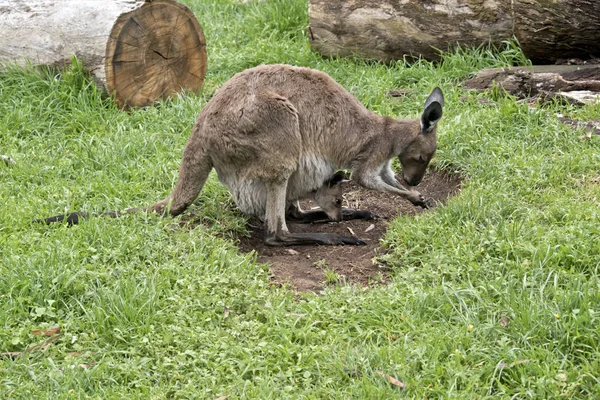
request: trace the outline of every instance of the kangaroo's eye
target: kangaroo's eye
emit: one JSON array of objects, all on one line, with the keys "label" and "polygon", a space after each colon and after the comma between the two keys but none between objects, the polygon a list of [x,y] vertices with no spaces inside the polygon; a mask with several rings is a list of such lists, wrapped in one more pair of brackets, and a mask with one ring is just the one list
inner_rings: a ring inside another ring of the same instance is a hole
[{"label": "kangaroo's eye", "polygon": [[335,203],[336,205],[340,205],[342,204],[342,200],[340,199],[336,199]]},{"label": "kangaroo's eye", "polygon": [[420,163],[424,162],[424,160],[422,156],[423,155],[419,155],[419,162],[422,162]]}]

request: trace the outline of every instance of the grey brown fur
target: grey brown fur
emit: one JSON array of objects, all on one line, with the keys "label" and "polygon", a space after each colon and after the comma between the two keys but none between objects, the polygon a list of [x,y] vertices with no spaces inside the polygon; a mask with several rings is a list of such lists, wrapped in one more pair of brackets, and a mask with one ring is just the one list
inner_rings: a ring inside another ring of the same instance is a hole
[{"label": "grey brown fur", "polygon": [[[220,181],[229,188],[240,210],[246,214],[257,216],[265,221],[265,243],[271,245],[317,244],[362,244],[357,238],[325,233],[293,233],[288,230],[285,218],[296,202],[318,189],[339,169],[352,169],[352,179],[366,188],[396,193],[417,205],[426,206],[427,202],[419,192],[405,188],[396,179],[391,167],[392,160],[398,156],[403,169],[403,181],[413,186],[420,182],[436,149],[436,124],[442,116],[443,94],[437,87],[426,101],[421,119],[398,120],[378,115],[366,109],[358,100],[326,74],[316,70],[285,65],[264,65],[240,72],[223,85],[200,113],[185,149],[177,183],[170,196],[148,208],[155,212],[167,212],[174,216],[183,212],[198,196],[212,168],[216,170]],[[368,214],[348,210],[343,216],[363,218]]]}]

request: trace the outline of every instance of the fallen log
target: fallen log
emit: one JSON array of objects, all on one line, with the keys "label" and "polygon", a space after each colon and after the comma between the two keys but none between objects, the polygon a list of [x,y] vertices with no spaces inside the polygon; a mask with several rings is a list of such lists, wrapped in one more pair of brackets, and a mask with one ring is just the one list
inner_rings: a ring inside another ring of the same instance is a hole
[{"label": "fallen log", "polygon": [[578,105],[600,101],[600,65],[551,65],[547,66],[521,67],[483,69],[471,78],[463,82],[463,86],[469,89],[484,90],[490,89],[496,86],[516,97],[522,99],[537,97],[542,99],[559,97]]},{"label": "fallen log", "polygon": [[512,3],[514,19],[514,35],[518,39],[525,54],[535,64],[551,64],[566,59],[574,58],[587,59],[600,57],[600,0],[510,0]]},{"label": "fallen log", "polygon": [[39,0],[35,1],[11,0],[7,4],[0,1],[0,66],[15,63],[22,65],[29,63],[38,66],[62,67],[71,63],[72,55],[81,60],[98,85],[113,95],[118,105],[122,107],[146,106],[161,98],[167,97],[184,89],[194,91],[200,90],[206,71],[206,46],[202,29],[191,10],[174,0],[115,0],[99,1],[77,0]]},{"label": "fallen log", "polygon": [[596,0],[468,0],[405,0],[401,1],[385,0],[309,0],[309,39],[312,47],[325,56],[358,56],[386,61],[400,59],[406,56],[437,60],[441,51],[455,46],[474,47],[487,43],[499,46],[506,40],[517,37],[526,56],[537,62],[553,62],[560,59],[577,58],[586,59],[600,57],[600,1]]}]

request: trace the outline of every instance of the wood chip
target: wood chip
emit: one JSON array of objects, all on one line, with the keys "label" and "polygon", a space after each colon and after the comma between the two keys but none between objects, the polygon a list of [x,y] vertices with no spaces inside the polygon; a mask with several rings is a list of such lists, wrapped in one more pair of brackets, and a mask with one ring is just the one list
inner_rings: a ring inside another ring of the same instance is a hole
[{"label": "wood chip", "polygon": [[370,224],[365,230],[364,232],[368,232],[374,229],[375,227],[375,225],[374,224]]},{"label": "wood chip", "polygon": [[348,231],[354,236],[356,235],[354,231],[351,229],[353,228],[347,227]]},{"label": "wood chip", "polygon": [[297,251],[292,249],[287,249],[286,252],[291,255],[296,255],[301,254]]}]

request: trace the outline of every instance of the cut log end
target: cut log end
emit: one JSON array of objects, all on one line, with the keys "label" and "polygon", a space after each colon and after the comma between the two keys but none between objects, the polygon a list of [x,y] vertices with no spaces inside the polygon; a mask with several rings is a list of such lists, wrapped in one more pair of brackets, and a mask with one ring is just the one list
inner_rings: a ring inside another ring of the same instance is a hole
[{"label": "cut log end", "polygon": [[106,84],[109,93],[113,94],[118,105],[124,108],[146,106],[183,90],[198,91],[203,83],[206,71],[206,42],[201,28],[190,9],[176,2],[169,0],[154,0],[131,12],[121,15],[113,27],[107,43],[105,60]]}]

